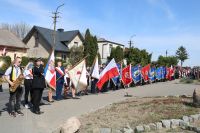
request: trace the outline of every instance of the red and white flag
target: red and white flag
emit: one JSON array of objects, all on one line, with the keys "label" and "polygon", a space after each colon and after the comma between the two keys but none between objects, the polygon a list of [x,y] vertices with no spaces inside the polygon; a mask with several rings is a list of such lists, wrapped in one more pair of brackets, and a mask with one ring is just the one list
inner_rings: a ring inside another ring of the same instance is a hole
[{"label": "red and white flag", "polygon": [[174,69],[172,65],[171,66],[169,71],[170,73],[170,81],[174,75]]},{"label": "red and white flag", "polygon": [[45,79],[47,83],[52,89],[56,89],[56,73],[54,64],[55,60],[54,52],[53,50],[52,54],[51,54],[47,64],[44,71]]},{"label": "red and white flag", "polygon": [[131,65],[126,66],[128,67],[123,68],[122,73],[122,81],[124,85],[129,85],[133,80],[131,74]]},{"label": "red and white flag", "polygon": [[145,66],[141,69],[141,73],[144,80],[146,83],[149,79],[148,75],[150,68],[150,64],[149,64]]},{"label": "red and white flag", "polygon": [[170,80],[171,78],[171,73],[170,68],[167,67],[167,70],[166,79]]},{"label": "red and white flag", "polygon": [[117,65],[114,59],[112,59],[109,63],[100,74],[99,80],[96,85],[97,86],[99,90],[101,90],[103,85],[104,85],[104,83],[110,79],[111,79],[119,75],[120,75]]},{"label": "red and white flag", "polygon": [[87,79],[86,75],[87,73],[85,60],[82,61],[78,64],[75,66],[70,70],[68,72],[70,79],[72,82],[72,83],[77,91],[80,91],[86,89],[87,85]]}]

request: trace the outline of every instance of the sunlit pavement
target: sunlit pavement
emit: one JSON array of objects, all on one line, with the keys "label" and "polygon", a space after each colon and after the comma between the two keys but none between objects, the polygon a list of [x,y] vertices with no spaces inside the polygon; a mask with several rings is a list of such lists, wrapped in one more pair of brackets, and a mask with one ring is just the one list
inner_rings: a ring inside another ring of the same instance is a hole
[{"label": "sunlit pavement", "polygon": [[[77,100],[69,99],[55,102],[50,105],[41,106],[41,110],[45,113],[41,115],[35,115],[28,109],[23,108],[22,112],[26,115],[22,116],[18,116],[15,118],[10,117],[6,111],[2,111],[0,118],[0,132],[5,133],[50,133],[56,129],[60,125],[70,117],[73,116],[78,116],[98,109],[115,102],[118,102],[127,98],[128,97],[124,97],[126,92],[134,97],[162,96],[175,95],[181,95],[185,94],[188,95],[192,95],[194,89],[200,87],[199,85],[185,84],[178,84],[177,85],[178,81],[173,81],[169,82],[164,82],[141,86],[130,88],[126,90],[122,89],[117,91],[111,91],[107,93],[95,95],[82,96],[81,99]],[[5,105],[8,101],[9,96],[7,91],[2,92],[4,93],[0,93],[0,105],[1,109],[5,110]],[[44,95],[47,94],[46,90]]]}]

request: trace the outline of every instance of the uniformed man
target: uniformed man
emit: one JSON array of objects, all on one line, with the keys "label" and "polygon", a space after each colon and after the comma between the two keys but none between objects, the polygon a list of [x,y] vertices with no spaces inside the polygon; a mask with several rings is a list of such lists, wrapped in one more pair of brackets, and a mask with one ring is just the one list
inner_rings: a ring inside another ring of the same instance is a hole
[{"label": "uniformed man", "polygon": [[32,71],[33,75],[32,88],[32,94],[33,92],[32,96],[33,112],[38,115],[44,113],[42,112],[41,112],[39,107],[42,96],[42,95],[44,88],[46,88],[45,80],[44,75],[44,70],[43,65],[44,65],[41,59],[42,58],[38,58],[35,60],[35,64]]},{"label": "uniformed man", "polygon": [[[9,106],[9,112],[10,116],[15,117],[16,117],[17,114],[23,116],[24,114],[20,111],[20,107],[21,99],[23,92],[22,86],[18,86],[16,90],[14,92],[10,91]],[[9,83],[9,87],[14,86],[13,80],[14,81],[19,77],[22,72],[22,70],[20,66],[21,62],[21,58],[20,57],[16,57],[14,60],[14,61],[13,65],[8,68],[5,73],[5,78],[8,83]]]}]

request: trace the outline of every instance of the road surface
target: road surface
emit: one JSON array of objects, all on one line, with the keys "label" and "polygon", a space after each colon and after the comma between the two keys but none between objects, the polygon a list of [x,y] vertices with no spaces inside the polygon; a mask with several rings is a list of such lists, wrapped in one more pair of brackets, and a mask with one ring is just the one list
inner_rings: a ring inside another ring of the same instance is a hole
[{"label": "road surface", "polygon": [[[111,91],[107,93],[103,94],[83,96],[78,100],[69,99],[55,102],[50,105],[41,106],[41,110],[45,112],[44,114],[40,115],[36,115],[32,113],[29,109],[23,109],[22,112],[26,115],[22,116],[18,116],[15,118],[10,117],[6,111],[3,111],[0,117],[0,132],[5,133],[51,133],[70,117],[75,116],[79,116],[83,114],[91,112],[108,105],[117,102],[121,101],[126,99],[128,97],[124,97],[125,90],[123,89],[116,91]],[[168,82],[164,82],[148,85],[130,88],[126,90],[130,94],[136,97],[142,97],[159,96],[178,95],[182,95],[184,94],[188,95],[192,95],[194,89],[200,87],[199,85],[185,84],[178,84],[178,81],[172,81]],[[7,101],[9,96],[7,92],[2,92],[4,93],[0,93],[0,105],[3,110],[5,110],[5,105]],[[46,96],[46,91],[45,94]]]}]

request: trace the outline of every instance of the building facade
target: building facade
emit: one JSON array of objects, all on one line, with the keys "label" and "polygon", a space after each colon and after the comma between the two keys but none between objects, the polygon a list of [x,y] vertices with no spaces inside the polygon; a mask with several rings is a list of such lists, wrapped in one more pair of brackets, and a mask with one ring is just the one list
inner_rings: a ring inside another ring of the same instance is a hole
[{"label": "building facade", "polygon": [[50,29],[37,26],[34,26],[31,30],[23,40],[23,41],[29,49],[28,48],[27,55],[29,57],[37,57],[48,58],[53,49],[55,50],[55,54],[56,58],[66,60],[70,51],[70,47],[71,48],[74,46],[82,46],[84,40],[82,36],[78,30],[70,31],[64,31],[64,29],[58,29],[56,32],[56,42],[54,47],[53,44],[53,30]]},{"label": "building facade", "polygon": [[101,57],[101,59],[102,63],[106,63],[107,61],[107,59],[110,55],[112,47],[113,48],[117,48],[115,47],[119,46],[124,49],[124,45],[122,44],[111,41],[109,41],[103,38],[99,38],[98,41],[98,51]]},{"label": "building facade", "polygon": [[10,56],[12,61],[15,57],[20,56],[18,57],[27,56],[27,52],[28,48],[15,34],[7,30],[2,30],[1,28],[0,33],[0,55],[3,56]]}]

